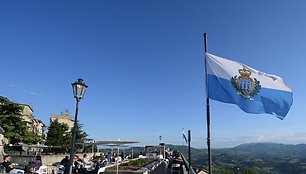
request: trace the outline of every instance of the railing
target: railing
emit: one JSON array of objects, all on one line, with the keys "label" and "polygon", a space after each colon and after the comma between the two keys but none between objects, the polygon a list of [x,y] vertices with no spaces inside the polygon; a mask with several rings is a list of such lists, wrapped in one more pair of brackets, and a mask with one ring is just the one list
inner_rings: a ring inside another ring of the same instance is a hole
[{"label": "railing", "polygon": [[189,171],[189,174],[196,174],[196,173],[190,165],[190,170],[189,167],[189,162],[188,161],[182,153],[180,153],[185,165],[186,170]]}]

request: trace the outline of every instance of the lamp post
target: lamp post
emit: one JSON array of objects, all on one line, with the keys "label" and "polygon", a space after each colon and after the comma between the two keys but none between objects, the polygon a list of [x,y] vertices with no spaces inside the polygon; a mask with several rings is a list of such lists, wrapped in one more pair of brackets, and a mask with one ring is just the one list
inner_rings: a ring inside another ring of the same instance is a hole
[{"label": "lamp post", "polygon": [[159,148],[159,159],[161,159],[161,148],[162,136],[160,134],[159,139],[160,139]]},{"label": "lamp post", "polygon": [[[45,134],[47,127],[48,126],[43,125],[41,130],[42,134],[42,140],[44,143],[45,138],[46,138]],[[43,144],[43,143],[42,143],[42,144]]]},{"label": "lamp post", "polygon": [[88,86],[83,82],[83,79],[78,79],[76,82],[72,83],[73,93],[76,100],[76,108],[74,121],[74,125],[72,133],[72,138],[70,150],[69,174],[72,174],[73,160],[74,155],[74,151],[76,136],[77,117],[78,115],[78,106],[79,102],[84,96],[86,90]]}]

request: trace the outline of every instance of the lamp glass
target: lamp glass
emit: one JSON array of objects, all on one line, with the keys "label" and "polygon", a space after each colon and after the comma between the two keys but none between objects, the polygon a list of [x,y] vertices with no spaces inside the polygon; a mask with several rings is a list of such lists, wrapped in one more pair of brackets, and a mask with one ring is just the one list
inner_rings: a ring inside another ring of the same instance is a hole
[{"label": "lamp glass", "polygon": [[86,86],[82,79],[78,79],[78,81],[76,81],[76,82],[72,84],[74,97],[79,100],[80,98],[81,100],[84,96],[85,92],[87,88],[87,84]]}]

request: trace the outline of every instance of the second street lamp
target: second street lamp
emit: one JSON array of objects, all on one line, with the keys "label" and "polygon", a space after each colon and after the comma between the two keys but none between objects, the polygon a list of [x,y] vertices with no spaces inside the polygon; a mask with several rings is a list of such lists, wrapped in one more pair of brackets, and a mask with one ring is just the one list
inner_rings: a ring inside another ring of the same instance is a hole
[{"label": "second street lamp", "polygon": [[70,150],[69,169],[69,174],[72,174],[73,160],[74,154],[74,150],[76,138],[76,128],[77,124],[78,108],[79,101],[83,98],[86,90],[88,86],[83,82],[83,79],[78,79],[76,82],[72,83],[73,93],[76,100],[76,109],[75,113],[74,124],[72,132],[72,138]]}]

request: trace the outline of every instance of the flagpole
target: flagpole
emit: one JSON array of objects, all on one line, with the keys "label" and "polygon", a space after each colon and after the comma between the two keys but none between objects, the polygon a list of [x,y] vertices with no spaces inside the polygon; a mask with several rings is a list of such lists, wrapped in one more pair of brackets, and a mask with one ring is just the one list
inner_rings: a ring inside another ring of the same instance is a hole
[{"label": "flagpole", "polygon": [[[211,149],[211,144],[210,127],[210,107],[208,93],[208,79],[207,68],[206,55],[204,55],[205,59],[205,75],[206,79],[205,83],[206,87],[206,97],[207,95],[206,102],[207,120],[207,138],[208,156],[208,160],[209,174],[212,174],[212,166]],[[204,33],[204,50],[206,54],[207,52],[207,33]]]},{"label": "flagpole", "polygon": [[188,170],[188,174],[191,174],[190,169],[191,171],[191,132],[192,131],[188,130],[188,164],[189,162]]}]

